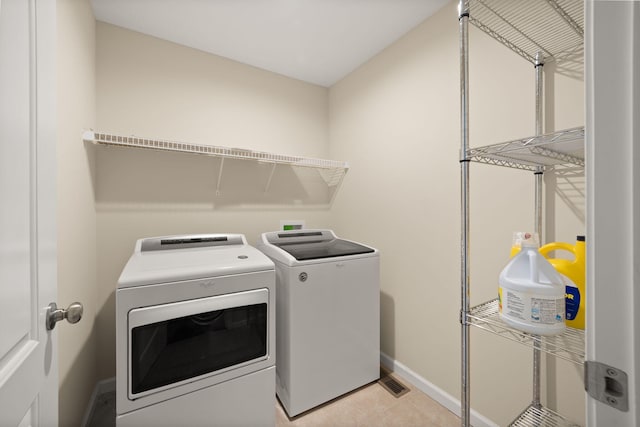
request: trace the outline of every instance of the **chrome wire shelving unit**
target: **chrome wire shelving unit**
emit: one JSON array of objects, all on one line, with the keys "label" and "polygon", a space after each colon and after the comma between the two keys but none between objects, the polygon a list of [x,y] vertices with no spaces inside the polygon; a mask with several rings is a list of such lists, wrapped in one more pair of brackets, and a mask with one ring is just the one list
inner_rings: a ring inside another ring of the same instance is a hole
[{"label": "chrome wire shelving unit", "polygon": [[[173,141],[163,139],[128,136],[105,132],[96,132],[91,129],[83,133],[83,140],[97,145],[143,149],[210,156],[222,159],[219,171],[218,181],[219,183],[223,172],[225,159],[240,159],[272,164],[271,172],[264,192],[268,190],[277,165],[284,165],[294,167],[315,168],[328,187],[336,187],[340,185],[349,168],[348,162],[284,155],[271,153],[238,148]],[[218,187],[215,193],[219,193]]]},{"label": "chrome wire shelving unit", "polygon": [[[535,231],[542,236],[542,193],[543,175],[546,171],[558,174],[584,169],[584,126],[550,133],[543,133],[543,69],[548,63],[554,72],[580,78],[583,72],[583,0],[546,0],[524,1],[502,0],[459,0],[461,141],[460,160],[461,170],[461,411],[462,426],[470,427],[470,327],[477,328],[533,348],[533,378],[532,403],[510,425],[517,426],[576,426],[561,415],[541,405],[541,353],[545,353],[581,366],[584,364],[585,346],[584,331],[568,328],[563,334],[545,337],[524,333],[508,326],[499,319],[498,300],[492,300],[474,307],[470,305],[470,258],[469,169],[472,162],[507,167],[533,172],[535,181]],[[535,112],[535,136],[479,147],[469,147],[469,37],[468,26],[469,22],[534,65],[536,81]]]}]

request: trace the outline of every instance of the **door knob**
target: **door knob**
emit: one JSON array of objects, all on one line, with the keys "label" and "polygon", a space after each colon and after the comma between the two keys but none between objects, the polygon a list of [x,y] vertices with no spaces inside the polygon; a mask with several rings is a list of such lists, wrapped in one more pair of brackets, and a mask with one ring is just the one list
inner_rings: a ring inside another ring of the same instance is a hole
[{"label": "door knob", "polygon": [[47,330],[53,330],[55,327],[57,322],[66,319],[69,323],[74,324],[81,320],[83,312],[83,308],[82,304],[78,302],[74,302],[66,309],[59,309],[56,303],[50,303],[46,313],[46,326]]}]

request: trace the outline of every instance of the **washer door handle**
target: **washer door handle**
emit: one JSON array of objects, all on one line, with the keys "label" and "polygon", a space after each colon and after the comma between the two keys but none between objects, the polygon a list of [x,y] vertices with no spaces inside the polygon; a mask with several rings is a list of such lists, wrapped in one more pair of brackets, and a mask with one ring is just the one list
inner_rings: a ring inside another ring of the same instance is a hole
[{"label": "washer door handle", "polygon": [[64,319],[66,319],[69,323],[74,324],[81,320],[83,313],[83,307],[81,303],[77,302],[71,303],[67,309],[59,309],[56,303],[52,302],[48,306],[45,318],[46,326],[46,330],[53,330],[58,322]]}]

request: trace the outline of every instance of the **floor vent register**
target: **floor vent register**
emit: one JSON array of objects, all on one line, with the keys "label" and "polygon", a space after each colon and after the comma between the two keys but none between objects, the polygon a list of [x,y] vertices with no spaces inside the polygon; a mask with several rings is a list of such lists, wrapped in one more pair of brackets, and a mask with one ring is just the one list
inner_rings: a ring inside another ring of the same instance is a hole
[{"label": "floor vent register", "polygon": [[380,379],[377,381],[380,385],[395,397],[398,398],[405,394],[409,392],[409,389],[396,379],[394,377],[390,376],[388,372],[381,371]]}]

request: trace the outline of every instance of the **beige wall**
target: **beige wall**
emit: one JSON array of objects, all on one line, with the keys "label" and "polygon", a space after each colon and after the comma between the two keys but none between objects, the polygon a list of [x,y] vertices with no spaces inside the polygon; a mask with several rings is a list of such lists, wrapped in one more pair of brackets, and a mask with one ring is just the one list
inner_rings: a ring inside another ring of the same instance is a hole
[{"label": "beige wall", "polygon": [[[324,158],[328,157],[328,90],[107,24],[97,23],[97,129],[110,132],[303,156]],[[99,337],[98,365],[101,379],[115,374],[114,312],[116,283],[137,239],[142,237],[185,233],[228,232],[245,234],[250,243],[255,243],[260,233],[277,229],[281,219],[304,219],[308,227],[327,227],[331,225],[328,204],[330,196],[316,171],[277,167],[268,191],[264,192],[271,166],[252,162],[226,160],[221,182],[217,187],[220,159],[172,153],[97,147],[96,198],[98,245],[98,313],[96,331]]]},{"label": "beige wall", "polygon": [[[352,168],[334,203],[332,213],[337,233],[373,244],[381,250],[382,351],[455,398],[460,399],[460,263],[459,94],[458,23],[454,1],[430,19],[331,88],[329,98],[330,156],[349,160]],[[475,163],[471,165],[471,300],[474,305],[496,297],[497,275],[507,261],[513,231],[533,229],[533,177],[531,173]],[[470,35],[470,139],[474,147],[534,134],[534,75],[533,66],[472,27]],[[472,330],[471,407],[500,425],[507,425],[531,400],[531,350],[479,330]],[[566,197],[570,183],[548,179],[547,200],[546,232],[548,239],[574,241],[576,234],[584,234],[584,217],[573,213],[573,208],[583,203],[583,193]],[[583,81],[550,74],[550,91],[546,109],[548,129],[583,125]],[[543,394],[549,395],[548,403],[578,422],[584,422],[584,401],[580,375],[575,367],[551,360],[550,367],[560,377],[551,379]]]},{"label": "beige wall", "polygon": [[88,0],[57,0],[58,115],[57,176],[58,200],[58,305],[65,307],[75,301],[80,301],[84,307],[83,320],[76,325],[63,324],[57,328],[59,340],[59,426],[79,426],[89,399],[98,378],[96,366],[96,343],[99,338],[94,329],[94,321],[97,309],[96,264],[96,219],[93,186],[94,175],[92,171],[95,159],[93,152],[82,143],[81,134],[83,129],[94,127],[96,122],[95,101],[95,20]]}]

